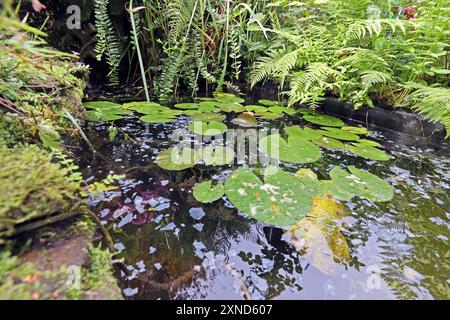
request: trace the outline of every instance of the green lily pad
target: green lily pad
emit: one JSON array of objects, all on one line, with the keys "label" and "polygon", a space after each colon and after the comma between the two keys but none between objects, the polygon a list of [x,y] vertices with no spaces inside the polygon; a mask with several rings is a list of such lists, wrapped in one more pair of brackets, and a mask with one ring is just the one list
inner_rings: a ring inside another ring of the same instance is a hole
[{"label": "green lily pad", "polygon": [[179,171],[187,169],[195,166],[199,162],[199,158],[198,154],[195,150],[188,148],[184,148],[180,150],[179,148],[173,147],[159,153],[154,162],[160,167],[166,170],[175,171]]},{"label": "green lily pad", "polygon": [[386,161],[390,159],[390,156],[384,151],[368,145],[364,143],[355,143],[352,145],[346,145],[347,150],[356,155],[367,159],[381,161]]},{"label": "green lily pad", "polygon": [[263,105],[271,107],[272,106],[280,106],[280,103],[277,101],[265,99],[261,99],[257,101],[259,102],[257,103],[259,103]]},{"label": "green lily pad", "polygon": [[344,122],[338,118],[328,115],[318,114],[320,115],[307,114],[303,116],[303,119],[309,122],[314,124],[332,127],[340,127],[344,126]]},{"label": "green lily pad", "polygon": [[365,139],[361,139],[356,142],[352,143],[354,145],[359,144],[363,144],[368,146],[377,147],[381,146],[381,144],[375,141]]},{"label": "green lily pad", "polygon": [[249,216],[254,219],[278,226],[288,226],[293,224],[305,217],[310,210],[312,205],[312,194],[305,186],[301,179],[287,172],[269,167],[264,171],[264,183],[249,169],[241,168],[228,177],[225,183],[225,193],[228,198],[235,207]]},{"label": "green lily pad", "polygon": [[178,103],[180,104],[175,104],[174,107],[178,109],[198,109],[199,105],[196,103]]},{"label": "green lily pad", "polygon": [[317,130],[306,127],[302,128],[299,126],[293,126],[285,128],[285,132],[290,136],[294,136],[300,138],[308,140],[317,140],[322,138],[323,137],[321,133]]},{"label": "green lily pad", "polygon": [[212,101],[204,101],[200,103],[199,104],[198,111],[203,113],[210,112],[216,113],[222,111],[218,107],[220,104],[216,102]]},{"label": "green lily pad", "polygon": [[355,134],[362,135],[367,135],[369,133],[368,129],[362,127],[350,126],[345,126],[341,128],[342,130],[350,132]]},{"label": "green lily pad", "polygon": [[193,195],[196,200],[203,203],[211,203],[221,198],[224,194],[224,185],[221,183],[216,184],[213,188],[212,186],[212,182],[213,181],[209,180],[198,184],[194,187],[193,191]]},{"label": "green lily pad", "polygon": [[195,121],[191,124],[190,124],[188,128],[194,133],[198,135],[208,136],[212,136],[220,134],[226,131],[228,128],[225,124],[220,122],[214,121],[208,122],[210,123],[199,121]]},{"label": "green lily pad", "polygon": [[204,161],[206,165],[215,166],[220,166],[232,163],[234,160],[235,153],[231,148],[218,146],[214,147],[209,146],[207,147],[200,148],[198,152],[200,159]]},{"label": "green lily pad", "polygon": [[140,119],[142,122],[151,123],[164,123],[173,121],[175,117],[170,115],[158,114],[150,114],[152,115],[147,115],[140,117]]},{"label": "green lily pad", "polygon": [[312,141],[317,145],[326,148],[334,150],[344,149],[346,148],[345,144],[338,140],[328,137],[323,137],[322,139],[314,140]]},{"label": "green lily pad", "polygon": [[351,173],[348,172],[339,167],[334,167],[330,172],[330,176],[333,182],[337,187],[350,193],[375,202],[383,202],[390,201],[394,195],[392,186],[388,183],[375,175],[374,175],[367,171],[361,170],[351,166],[347,166]]},{"label": "green lily pad", "polygon": [[250,112],[261,113],[268,112],[268,108],[263,106],[255,105],[246,105],[245,108],[245,110]]},{"label": "green lily pad", "polygon": [[342,201],[349,201],[354,197],[354,193],[342,188],[341,187],[340,185],[331,180],[321,180],[320,182],[325,194],[329,194],[333,196],[335,198]]},{"label": "green lily pad", "polygon": [[359,136],[353,133],[337,128],[332,128],[328,127],[328,128],[323,127],[324,130],[319,130],[319,132],[325,136],[336,139],[340,140],[349,141],[354,141],[359,140]]},{"label": "green lily pad", "polygon": [[296,163],[309,163],[317,161],[321,158],[321,152],[319,148],[308,140],[299,138],[294,136],[289,136],[287,143],[280,135],[271,135],[265,137],[260,140],[260,150],[267,155],[274,159],[277,159],[285,162]]},{"label": "green lily pad", "polygon": [[292,115],[296,113],[296,112],[294,109],[280,106],[273,106],[268,108],[268,111],[273,113],[280,114],[284,113],[290,115]]},{"label": "green lily pad", "polygon": [[258,112],[253,116],[258,117],[269,120],[272,120],[278,119],[282,116],[279,114],[268,112]]},{"label": "green lily pad", "polygon": [[113,109],[122,109],[122,105],[108,101],[91,101],[83,103],[84,108],[89,109],[100,109],[104,110]]},{"label": "green lily pad", "polygon": [[167,108],[162,106],[158,103],[154,102],[138,101],[134,101],[136,102],[131,102],[123,104],[123,108],[129,109],[137,111],[135,108],[139,108],[155,110],[155,109],[158,110],[162,108]]},{"label": "green lily pad", "polygon": [[227,103],[241,103],[245,102],[245,100],[233,94],[227,93],[219,93],[214,96],[217,101]]},{"label": "green lily pad", "polygon": [[297,112],[304,115],[321,115],[320,112],[316,111],[317,110],[303,108],[302,109],[298,109]]},{"label": "green lily pad", "polygon": [[90,110],[86,112],[86,120],[90,121],[94,121],[99,122],[99,121],[106,122],[118,120],[125,118],[121,115],[113,114],[106,114],[101,112],[97,110]]},{"label": "green lily pad", "polygon": [[225,120],[226,116],[222,114],[212,113],[201,113],[197,112],[190,115],[189,116],[193,121],[197,121],[208,122],[216,121],[219,122]]},{"label": "green lily pad", "polygon": [[238,113],[243,112],[245,111],[245,107],[243,105],[236,103],[224,103],[219,106],[219,107],[221,111],[228,113],[233,112]]}]

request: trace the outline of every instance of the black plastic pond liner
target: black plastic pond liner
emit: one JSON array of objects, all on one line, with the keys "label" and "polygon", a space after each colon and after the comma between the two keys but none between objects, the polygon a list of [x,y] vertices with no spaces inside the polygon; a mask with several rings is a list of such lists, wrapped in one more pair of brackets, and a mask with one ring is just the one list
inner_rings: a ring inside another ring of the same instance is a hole
[{"label": "black plastic pond liner", "polygon": [[[441,124],[436,124],[426,120],[423,116],[401,109],[396,109],[385,107],[378,107],[372,108],[364,107],[355,111],[353,103],[341,101],[337,98],[333,97],[327,97],[319,111],[333,115],[346,120],[351,120],[366,126],[371,125],[392,130],[414,136],[419,137],[436,140],[444,140],[446,136],[446,132],[445,127]],[[244,85],[241,85],[242,90],[255,101],[259,99],[266,99],[277,100],[280,92],[289,90],[286,84],[284,90],[280,91],[278,82],[272,81],[267,81],[261,86],[256,86],[250,89]]]},{"label": "black plastic pond liner", "polygon": [[374,108],[367,108],[367,107],[355,110],[353,104],[348,102],[343,102],[336,98],[327,98],[321,108],[324,113],[331,114],[342,118],[347,119],[367,125],[369,124],[381,127],[415,136],[440,140],[445,139],[446,131],[443,125],[439,124],[435,124],[428,121],[422,116],[402,110],[395,110],[378,107]]}]

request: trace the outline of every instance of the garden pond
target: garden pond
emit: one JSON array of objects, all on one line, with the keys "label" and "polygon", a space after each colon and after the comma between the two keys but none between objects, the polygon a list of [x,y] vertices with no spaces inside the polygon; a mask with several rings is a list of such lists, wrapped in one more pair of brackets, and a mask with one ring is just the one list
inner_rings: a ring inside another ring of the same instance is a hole
[{"label": "garden pond", "polygon": [[[241,99],[227,94],[166,108],[154,103],[109,104],[102,102],[87,103],[89,121],[83,129],[97,153],[92,153],[88,146],[74,150],[84,176],[90,183],[110,177],[111,185],[90,197],[89,204],[110,233],[122,264],[117,273],[124,296],[130,299],[450,299],[450,150],[447,144],[408,136],[400,133],[372,128],[368,132],[357,124],[324,115],[314,111],[288,109],[273,101],[263,100],[247,104]],[[280,160],[278,170],[264,162],[250,165],[228,161],[229,152],[222,158],[193,155],[192,163],[181,167],[167,160],[167,150],[176,143],[170,138],[176,130],[185,129],[202,136],[221,133],[227,129],[277,129],[281,134],[265,137],[268,147],[260,147],[262,153]],[[276,156],[271,149],[274,145],[278,147]]]}]

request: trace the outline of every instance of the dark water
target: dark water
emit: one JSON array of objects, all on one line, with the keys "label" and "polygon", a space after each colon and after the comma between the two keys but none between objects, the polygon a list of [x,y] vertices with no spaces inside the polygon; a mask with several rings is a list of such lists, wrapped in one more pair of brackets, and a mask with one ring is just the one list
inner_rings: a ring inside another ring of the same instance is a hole
[{"label": "dark water", "polygon": [[[392,159],[386,162],[365,160],[343,151],[323,150],[323,158],[310,165],[284,164],[284,169],[293,172],[302,167],[313,169],[322,180],[328,178],[327,174],[334,165],[354,165],[378,175],[392,184],[395,190],[395,198],[389,203],[376,203],[356,198],[347,204],[350,214],[339,222],[339,229],[349,246],[350,258],[344,263],[338,263],[325,255],[318,255],[323,261],[317,261],[305,252],[299,252],[286,240],[282,230],[253,220],[233,208],[226,198],[209,205],[202,205],[193,198],[191,191],[196,183],[213,177],[223,181],[237,166],[209,167],[198,165],[194,168],[179,172],[168,172],[153,164],[155,156],[171,144],[169,137],[174,129],[188,126],[189,119],[181,116],[176,122],[165,124],[143,124],[133,117],[118,123],[122,131],[115,142],[109,142],[105,125],[92,125],[86,128],[86,133],[103,158],[92,156],[88,149],[80,151],[80,163],[85,177],[100,180],[110,172],[127,176],[119,182],[120,188],[91,199],[93,207],[112,234],[128,272],[121,272],[120,284],[127,299],[241,299],[245,296],[260,299],[450,299],[450,161],[448,147],[389,132],[371,131],[370,138],[381,143]],[[281,128],[281,120],[260,122],[259,127]],[[298,117],[287,117],[286,125],[301,123]],[[132,138],[125,141],[123,133],[127,133]]]}]

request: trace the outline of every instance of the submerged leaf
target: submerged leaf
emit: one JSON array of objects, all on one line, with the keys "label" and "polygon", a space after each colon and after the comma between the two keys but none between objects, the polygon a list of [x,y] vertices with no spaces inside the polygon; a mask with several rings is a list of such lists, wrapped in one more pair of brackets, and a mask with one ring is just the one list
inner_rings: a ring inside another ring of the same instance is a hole
[{"label": "submerged leaf", "polygon": [[174,147],[161,152],[160,152],[156,158],[155,163],[160,167],[167,170],[175,171],[179,171],[187,169],[192,167],[196,165],[199,161],[199,157],[196,151],[189,148],[183,148],[181,151],[178,147]]},{"label": "submerged leaf", "polygon": [[209,180],[198,184],[194,187],[193,191],[193,195],[196,200],[203,203],[211,203],[221,198],[224,194],[224,185],[221,183],[219,183],[213,187],[212,186],[212,182],[213,181]]},{"label": "submerged leaf", "polygon": [[200,148],[198,152],[200,159],[204,161],[206,165],[221,166],[233,162],[235,154],[232,148],[218,146],[216,147],[207,146],[209,147]]}]

